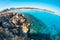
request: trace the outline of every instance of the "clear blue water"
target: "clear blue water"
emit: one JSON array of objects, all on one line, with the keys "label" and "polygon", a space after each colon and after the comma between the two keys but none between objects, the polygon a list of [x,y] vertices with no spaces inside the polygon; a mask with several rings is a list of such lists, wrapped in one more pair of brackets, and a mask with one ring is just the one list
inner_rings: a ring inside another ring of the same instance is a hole
[{"label": "clear blue water", "polygon": [[42,11],[40,10],[13,10],[16,11],[19,13],[25,13],[33,15],[33,16],[42,21],[43,21],[43,23],[47,25],[48,28],[51,33],[51,34],[55,34],[59,32],[60,30],[60,16],[54,14],[54,13]]}]

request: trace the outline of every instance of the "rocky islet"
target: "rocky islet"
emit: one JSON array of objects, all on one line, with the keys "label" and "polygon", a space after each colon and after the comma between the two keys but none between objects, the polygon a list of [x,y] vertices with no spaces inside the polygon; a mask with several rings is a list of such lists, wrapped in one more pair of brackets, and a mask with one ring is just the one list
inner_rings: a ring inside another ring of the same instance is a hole
[{"label": "rocky islet", "polygon": [[[17,10],[16,8],[12,8],[12,9],[7,9],[0,12],[0,40],[60,40],[60,33],[57,33],[57,34],[51,35],[52,34],[52,32],[55,32],[53,31],[51,32],[51,31],[49,30],[50,28],[48,28],[46,24],[44,24],[44,22],[42,20],[40,20],[35,17],[35,18],[33,12],[32,13],[33,15],[31,15],[29,14],[31,11],[30,12],[26,11],[28,14],[25,13],[24,12],[22,12],[24,10],[24,8],[21,9],[21,8],[20,9],[18,8]],[[30,10],[30,8],[27,8],[28,10]],[[35,12],[35,10],[34,11],[36,14],[37,12]],[[36,16],[38,16],[37,14]],[[40,11],[39,12],[40,13]],[[26,9],[26,8],[25,8]],[[35,8],[34,8],[35,9]],[[32,10],[32,9],[31,10]],[[15,12],[16,11],[16,12]],[[48,11],[49,12],[49,11]],[[40,16],[39,16],[40,17]]]}]

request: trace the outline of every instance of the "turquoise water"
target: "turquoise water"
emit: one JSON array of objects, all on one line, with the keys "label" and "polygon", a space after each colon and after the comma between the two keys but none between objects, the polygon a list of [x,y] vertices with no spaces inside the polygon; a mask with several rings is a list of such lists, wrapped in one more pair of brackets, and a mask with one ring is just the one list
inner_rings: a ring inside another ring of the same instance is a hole
[{"label": "turquoise water", "polygon": [[60,29],[60,16],[54,14],[54,13],[42,11],[43,10],[13,10],[16,11],[19,13],[24,13],[33,15],[34,17],[40,20],[45,24],[47,25],[47,27],[51,33],[51,34],[55,34],[59,33]]}]

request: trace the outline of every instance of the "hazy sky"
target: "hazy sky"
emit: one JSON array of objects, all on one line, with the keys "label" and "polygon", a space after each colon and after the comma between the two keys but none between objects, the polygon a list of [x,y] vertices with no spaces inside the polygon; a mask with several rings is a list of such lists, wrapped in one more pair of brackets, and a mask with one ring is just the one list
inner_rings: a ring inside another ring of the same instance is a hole
[{"label": "hazy sky", "polygon": [[57,12],[59,12],[60,10],[60,0],[0,0],[0,10],[6,9],[6,8],[19,7],[36,7],[40,8],[47,9]]}]

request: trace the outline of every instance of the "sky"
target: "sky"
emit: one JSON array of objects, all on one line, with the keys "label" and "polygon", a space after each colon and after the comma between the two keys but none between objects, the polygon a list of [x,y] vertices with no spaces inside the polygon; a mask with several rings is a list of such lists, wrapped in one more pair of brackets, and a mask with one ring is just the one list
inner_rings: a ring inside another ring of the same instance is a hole
[{"label": "sky", "polygon": [[11,8],[16,7],[14,8],[21,7],[33,7],[45,9],[51,10],[55,12],[57,12],[58,15],[60,15],[60,11],[59,13],[60,9],[60,0],[0,0],[0,11],[6,9],[7,8]]}]

